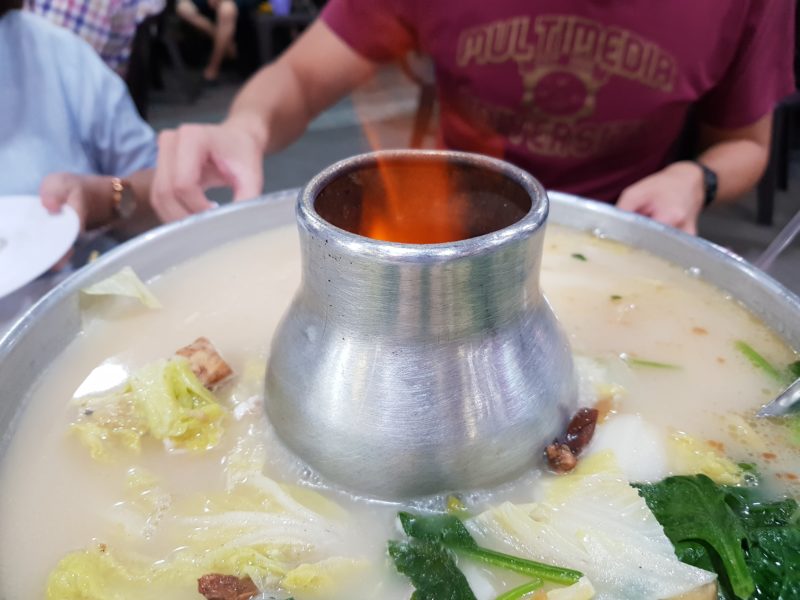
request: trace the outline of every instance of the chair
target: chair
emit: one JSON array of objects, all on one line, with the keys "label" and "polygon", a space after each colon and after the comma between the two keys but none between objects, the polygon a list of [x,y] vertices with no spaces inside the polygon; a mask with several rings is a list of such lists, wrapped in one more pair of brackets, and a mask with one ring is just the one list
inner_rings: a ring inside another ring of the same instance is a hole
[{"label": "chair", "polygon": [[772,136],[769,160],[765,173],[758,184],[757,191],[757,222],[762,225],[772,225],[774,210],[774,198],[776,189],[788,190],[790,154],[795,142],[795,135],[800,122],[797,117],[800,112],[800,92],[795,92],[780,103],[775,109],[772,126]]},{"label": "chair", "polygon": [[[757,192],[757,223],[764,225],[771,225],[773,221],[774,205],[774,197],[776,188],[784,191],[788,189],[790,155],[795,143],[800,123],[798,116],[800,112],[800,92],[796,92],[782,101],[776,108],[773,119],[772,130],[773,134],[771,144],[769,161],[764,175],[758,185]],[[794,70],[796,87],[800,89],[800,6],[795,12],[795,37]]]},{"label": "chair", "polygon": [[151,71],[150,67],[152,59],[152,44],[153,34],[152,30],[159,16],[152,16],[147,18],[138,26],[132,43],[130,56],[125,76],[125,81],[135,105],[142,118],[146,120],[148,112]]},{"label": "chair", "polygon": [[179,30],[181,23],[175,11],[176,0],[167,0],[165,9],[161,13],[147,18],[138,26],[134,39],[128,68],[125,79],[134,102],[142,117],[146,119],[148,112],[149,96],[151,88],[162,89],[166,87],[163,75],[165,56],[173,72],[173,79],[177,81],[178,95],[187,103],[195,102],[201,91],[201,83],[188,69],[179,47]]}]

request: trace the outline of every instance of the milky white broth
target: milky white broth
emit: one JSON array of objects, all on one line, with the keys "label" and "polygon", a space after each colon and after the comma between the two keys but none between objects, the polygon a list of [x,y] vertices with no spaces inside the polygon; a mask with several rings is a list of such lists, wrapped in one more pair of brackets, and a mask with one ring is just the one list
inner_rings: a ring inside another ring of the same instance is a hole
[{"label": "milky white broth", "polygon": [[[48,573],[67,552],[87,547],[112,535],[109,510],[125,496],[125,473],[132,464],[145,467],[158,477],[163,488],[177,496],[223,489],[221,459],[240,435],[263,436],[266,426],[260,413],[237,422],[229,418],[222,444],[204,455],[166,453],[161,444],[146,445],[142,453],[111,464],[96,463],[67,431],[75,409],[65,407],[73,392],[92,369],[112,357],[133,368],[166,356],[201,335],[209,338],[239,373],[248,361],[266,361],[271,337],[300,280],[300,261],[296,230],[288,226],[217,248],[152,281],[151,288],[164,305],[163,310],[131,310],[122,318],[92,321],[34,386],[30,404],[4,459],[0,499],[0,599],[25,600],[42,597]],[[796,360],[792,350],[733,300],[684,271],[650,255],[588,235],[550,225],[542,271],[543,288],[579,356],[611,358],[621,353],[682,366],[680,370],[632,369],[619,362],[627,392],[617,407],[620,412],[638,412],[655,426],[674,427],[703,440],[719,441],[732,459],[758,461],[778,490],[794,492],[792,477],[799,464],[797,454],[781,446],[766,424],[761,431],[777,457],[766,459],[741,448],[720,415],[733,411],[748,413],[775,394],[777,388],[735,351],[733,341],[743,338],[776,365]],[[361,545],[352,553],[380,560],[387,538],[394,536],[393,516],[398,507],[352,502],[336,494],[336,500],[357,515],[360,525],[352,543]],[[283,459],[283,451],[271,448],[266,474],[280,481],[297,481],[299,468]],[[409,588],[399,577],[389,575],[394,581],[383,591],[384,598],[408,598]],[[164,557],[170,549],[154,539],[150,546],[133,549]],[[168,593],[175,600],[200,598],[195,589]],[[585,262],[571,256],[577,252],[587,257]]]}]

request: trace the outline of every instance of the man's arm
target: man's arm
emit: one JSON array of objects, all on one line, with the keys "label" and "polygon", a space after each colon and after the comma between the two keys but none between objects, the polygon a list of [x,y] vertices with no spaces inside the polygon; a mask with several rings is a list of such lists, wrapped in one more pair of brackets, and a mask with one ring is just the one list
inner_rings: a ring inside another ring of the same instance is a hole
[{"label": "man's arm", "polygon": [[280,150],[300,136],[313,117],[370,77],[376,69],[376,64],[362,57],[341,40],[324,22],[317,20],[278,61],[260,70],[245,86],[234,101],[228,117],[221,125],[184,125],[176,130],[163,132],[159,138],[159,156],[152,196],[153,207],[163,220],[174,220],[211,207],[203,192],[207,187],[225,185],[233,187],[235,200],[250,198],[262,193],[262,155]]},{"label": "man's arm", "polygon": [[[717,203],[735,200],[751,189],[763,174],[768,160],[771,136],[772,112],[744,128],[724,130],[701,125],[699,146],[703,149],[697,159],[716,173],[718,180]],[[617,207],[645,215],[693,234],[697,233],[697,219],[703,207],[704,195],[703,174],[698,165],[690,161],[679,161],[652,175],[648,176],[625,189],[618,200]]]},{"label": "man's arm", "polygon": [[348,46],[321,20],[317,20],[301,38],[275,63],[262,69],[245,85],[232,104],[227,123],[246,122],[258,140],[262,152],[268,154],[281,150],[301,135],[310,121],[322,111],[340,99],[374,74],[377,65],[358,54]]},{"label": "man's arm", "polygon": [[703,150],[697,160],[712,169],[718,175],[718,188],[716,201],[725,202],[736,200],[755,186],[765,171],[769,156],[771,139],[772,112],[750,125],[735,130],[719,130],[706,125],[700,125],[700,146]]}]

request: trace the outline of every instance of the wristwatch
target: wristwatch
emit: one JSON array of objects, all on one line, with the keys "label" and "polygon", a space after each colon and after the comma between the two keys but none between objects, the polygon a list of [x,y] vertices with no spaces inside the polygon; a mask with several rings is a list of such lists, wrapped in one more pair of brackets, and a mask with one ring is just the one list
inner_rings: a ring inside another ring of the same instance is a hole
[{"label": "wristwatch", "polygon": [[718,181],[717,174],[711,169],[699,161],[692,161],[702,170],[703,176],[704,197],[703,208],[708,207],[714,200],[716,196],[718,187]]},{"label": "wristwatch", "polygon": [[118,177],[111,178],[112,196],[112,203],[115,216],[120,219],[126,220],[133,216],[137,209],[138,203],[129,182]]}]

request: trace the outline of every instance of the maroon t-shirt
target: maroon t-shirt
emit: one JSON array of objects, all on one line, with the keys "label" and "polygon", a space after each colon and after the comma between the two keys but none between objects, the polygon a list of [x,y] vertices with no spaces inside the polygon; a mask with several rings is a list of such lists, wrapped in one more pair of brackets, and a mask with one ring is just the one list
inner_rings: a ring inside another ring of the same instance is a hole
[{"label": "maroon t-shirt", "polygon": [[548,187],[613,202],[625,187],[671,162],[690,107],[695,106],[697,119],[713,127],[728,129],[750,125],[771,111],[778,100],[792,91],[794,0],[437,0],[330,0],[322,15],[328,26],[358,53],[374,61],[392,60],[413,49],[433,57],[441,111],[442,144],[446,147],[500,156],[530,171]]}]

